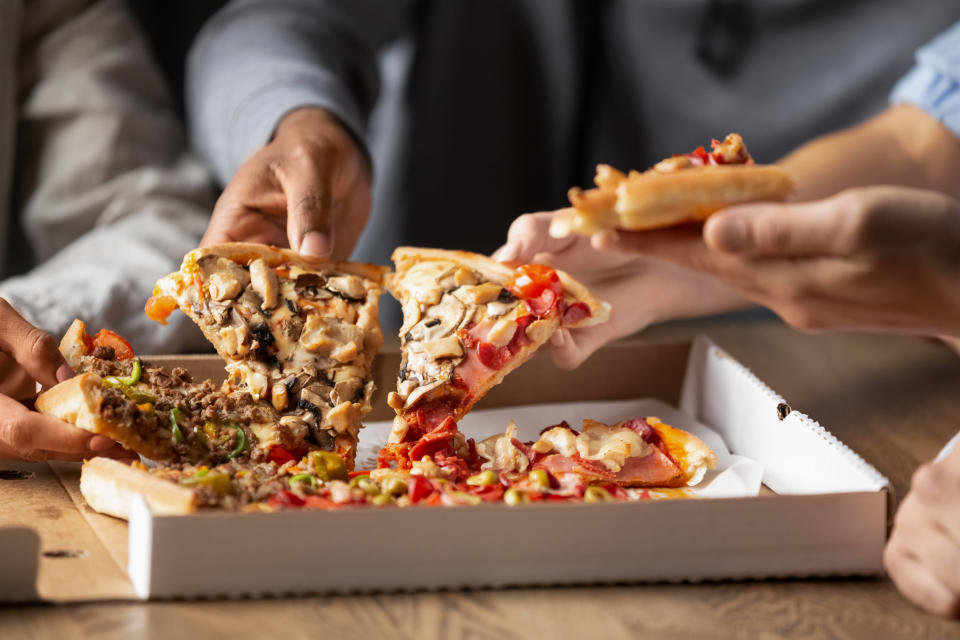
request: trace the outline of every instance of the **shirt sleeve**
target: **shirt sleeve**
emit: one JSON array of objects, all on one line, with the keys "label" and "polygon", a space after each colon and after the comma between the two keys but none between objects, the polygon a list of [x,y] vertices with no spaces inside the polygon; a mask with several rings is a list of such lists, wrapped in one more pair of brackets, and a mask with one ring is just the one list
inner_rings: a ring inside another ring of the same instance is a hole
[{"label": "shirt sleeve", "polygon": [[891,94],[890,100],[893,104],[908,103],[923,109],[947,127],[960,138],[960,22],[917,51],[916,64],[897,84]]},{"label": "shirt sleeve", "polygon": [[400,35],[408,23],[412,2],[399,0],[235,0],[213,17],[198,36],[188,58],[186,99],[192,143],[222,184],[226,184],[245,159],[269,141],[279,121],[293,109],[305,106],[323,107],[338,117],[363,147],[366,123],[377,99],[379,85],[377,54],[379,47]]}]

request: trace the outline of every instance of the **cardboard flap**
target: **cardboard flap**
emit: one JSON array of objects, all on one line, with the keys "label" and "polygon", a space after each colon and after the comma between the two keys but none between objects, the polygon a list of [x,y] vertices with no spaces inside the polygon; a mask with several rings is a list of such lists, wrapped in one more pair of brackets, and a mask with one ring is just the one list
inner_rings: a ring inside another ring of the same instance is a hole
[{"label": "cardboard flap", "polygon": [[783,398],[772,390],[751,372],[705,336],[698,336],[694,341],[681,394],[680,408],[720,433],[732,452],[760,462],[765,468],[763,483],[780,494],[803,494],[878,491],[889,487],[889,481],[864,460],[808,416],[792,410]]}]

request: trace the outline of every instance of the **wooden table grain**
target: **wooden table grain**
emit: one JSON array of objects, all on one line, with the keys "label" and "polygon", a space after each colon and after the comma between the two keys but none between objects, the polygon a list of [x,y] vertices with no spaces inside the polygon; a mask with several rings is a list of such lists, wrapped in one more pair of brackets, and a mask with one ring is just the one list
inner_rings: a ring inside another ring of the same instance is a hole
[{"label": "wooden table grain", "polygon": [[[5,638],[337,638],[602,638],[960,638],[960,624],[927,615],[902,599],[888,579],[833,579],[504,590],[227,601],[59,605],[0,607],[0,637]],[[892,481],[897,499],[906,493],[912,471],[936,452],[960,427],[960,357],[934,341],[909,337],[831,333],[819,335],[798,334],[770,318],[753,316],[672,324],[646,332],[643,339],[668,339],[707,333],[788,400],[793,407],[815,417]]]}]

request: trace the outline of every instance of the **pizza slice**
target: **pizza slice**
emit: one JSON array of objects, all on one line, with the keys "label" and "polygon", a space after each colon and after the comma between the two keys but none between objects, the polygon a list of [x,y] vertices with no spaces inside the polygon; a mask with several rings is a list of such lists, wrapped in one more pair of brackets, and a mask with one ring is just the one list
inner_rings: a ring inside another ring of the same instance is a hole
[{"label": "pizza slice", "polygon": [[371,376],[371,364],[382,343],[377,306],[387,268],[365,264],[324,262],[284,249],[250,243],[230,243],[195,250],[186,255],[180,270],[161,279],[145,308],[147,315],[161,323],[177,307],[195,321],[226,363],[230,386],[248,392],[255,400],[265,399],[289,420],[299,420],[310,432],[312,440],[323,449],[336,451],[352,466],[362,417],[369,412],[374,385]]},{"label": "pizza slice", "polygon": [[717,461],[715,453],[701,440],[692,434],[663,423],[656,417],[628,419],[612,425],[586,419],[579,433],[565,422],[544,429],[535,442],[523,443],[517,440],[517,427],[512,423],[504,433],[479,442],[476,447],[479,457],[484,461],[480,468],[503,473],[529,472],[541,469],[559,480],[560,485],[587,486],[591,483],[611,484],[623,487],[689,487],[699,483],[709,469],[715,468]]},{"label": "pizza slice", "polygon": [[488,257],[466,252],[400,247],[391,256],[397,268],[388,280],[389,291],[402,303],[404,320],[401,328],[402,362],[396,391],[388,394],[388,404],[397,412],[387,447],[381,453],[381,465],[395,462],[404,468],[426,455],[466,455],[465,444],[455,425],[492,387],[500,383],[506,375],[531,357],[561,327],[579,327],[606,321],[610,306],[595,300],[583,286],[564,273],[542,265],[525,265],[513,269]]},{"label": "pizza slice", "polygon": [[598,165],[595,180],[596,187],[585,191],[575,187],[568,192],[573,208],[556,212],[549,232],[556,237],[564,237],[573,233],[588,235],[607,229],[645,230],[704,220],[717,210],[736,204],[759,201],[783,201],[795,187],[790,173],[776,165],[756,165],[739,134],[731,133],[721,142],[713,139],[710,153],[701,146],[691,153],[675,155],[658,163],[643,173],[632,171],[627,175],[608,165]]},{"label": "pizza slice", "polygon": [[195,382],[185,368],[168,370],[136,357],[128,342],[115,333],[105,330],[90,337],[82,321],[75,320],[61,341],[60,350],[77,375],[38,395],[36,406],[39,411],[114,440],[149,459],[171,463],[200,463],[215,464],[225,460],[242,459],[264,460],[271,457],[271,448],[278,445],[294,450],[306,450],[308,430],[286,421],[267,402],[254,400],[246,391],[227,392],[210,381]]}]

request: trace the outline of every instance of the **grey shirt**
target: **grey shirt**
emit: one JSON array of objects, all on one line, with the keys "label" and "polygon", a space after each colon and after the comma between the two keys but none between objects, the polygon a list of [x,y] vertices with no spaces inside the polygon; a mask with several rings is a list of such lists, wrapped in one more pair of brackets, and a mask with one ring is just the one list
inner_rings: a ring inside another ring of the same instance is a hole
[{"label": "grey shirt", "polygon": [[146,319],[142,309],[158,277],[178,268],[181,256],[196,245],[206,225],[214,197],[203,165],[189,153],[183,132],[142,37],[121,0],[1,0],[0,5],[0,294],[31,322],[58,337],[77,316],[95,331],[105,326],[127,337],[141,353],[207,349],[200,331],[181,314],[173,315],[167,328]]},{"label": "grey shirt", "polygon": [[733,3],[667,0],[459,0],[455,1],[343,0],[235,0],[208,23],[195,45],[189,62],[187,99],[193,142],[224,184],[249,155],[268,141],[280,117],[298,106],[317,105],[333,110],[373,151],[375,175],[374,212],[354,257],[383,263],[399,243],[491,251],[503,241],[510,221],[521,213],[564,206],[568,186],[588,184],[597,161],[640,170],[665,156],[691,149],[734,130],[743,134],[756,158],[770,162],[815,136],[856,123],[883,109],[893,83],[909,69],[915,49],[960,18],[960,3],[937,0],[791,0]]}]

